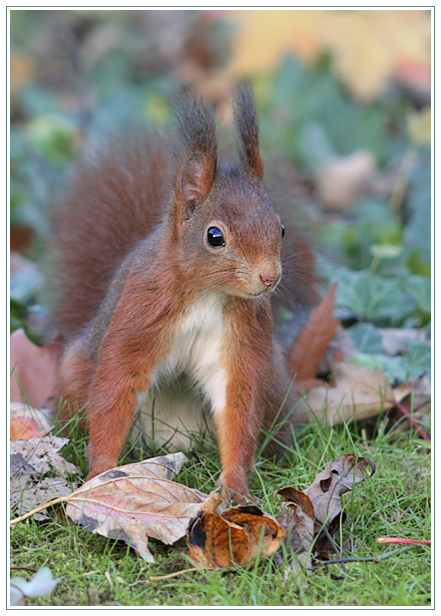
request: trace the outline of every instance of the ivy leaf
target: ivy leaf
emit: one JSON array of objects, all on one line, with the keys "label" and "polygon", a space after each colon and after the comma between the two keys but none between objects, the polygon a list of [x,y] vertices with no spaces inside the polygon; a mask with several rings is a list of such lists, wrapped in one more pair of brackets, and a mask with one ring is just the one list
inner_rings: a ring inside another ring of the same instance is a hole
[{"label": "ivy leaf", "polygon": [[407,317],[413,314],[417,306],[415,299],[404,291],[399,280],[395,278],[383,278],[368,271],[353,272],[344,268],[334,268],[330,272],[331,281],[339,283],[336,302],[338,306],[350,312],[359,320],[381,323],[399,324]]},{"label": "ivy leaf", "polygon": [[417,343],[409,340],[408,343],[412,348],[408,354],[394,357],[375,353],[360,353],[357,357],[350,360],[349,363],[366,367],[372,370],[380,370],[385,373],[390,382],[394,383],[398,382],[402,383],[415,377],[419,377],[425,374],[430,374],[431,370],[431,346],[423,343]]},{"label": "ivy leaf", "polygon": [[431,282],[429,278],[423,276],[413,275],[407,278],[405,285],[407,290],[415,301],[419,309],[426,315],[431,315]]},{"label": "ivy leaf", "polygon": [[352,341],[360,352],[369,353],[384,353],[384,348],[382,342],[382,337],[375,326],[369,323],[358,323],[348,329],[347,331]]}]

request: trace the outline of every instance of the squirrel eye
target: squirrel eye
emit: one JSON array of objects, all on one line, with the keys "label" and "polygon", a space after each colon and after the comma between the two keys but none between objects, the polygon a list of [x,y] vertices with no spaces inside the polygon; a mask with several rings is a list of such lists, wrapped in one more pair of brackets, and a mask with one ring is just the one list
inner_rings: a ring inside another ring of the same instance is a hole
[{"label": "squirrel eye", "polygon": [[283,238],[285,235],[285,226],[286,225],[282,224],[281,229],[281,237]]},{"label": "squirrel eye", "polygon": [[218,247],[225,246],[226,242],[222,231],[216,227],[210,227],[207,232],[207,240],[209,245],[213,247]]}]

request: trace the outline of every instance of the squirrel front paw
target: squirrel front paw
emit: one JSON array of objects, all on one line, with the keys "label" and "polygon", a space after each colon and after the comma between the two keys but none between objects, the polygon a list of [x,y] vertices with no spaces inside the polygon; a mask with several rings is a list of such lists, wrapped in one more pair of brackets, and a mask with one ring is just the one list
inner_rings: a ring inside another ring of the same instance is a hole
[{"label": "squirrel front paw", "polygon": [[255,504],[259,504],[259,500],[251,496],[249,492],[247,482],[242,478],[231,476],[227,476],[223,472],[218,482],[222,487],[222,497],[225,502],[233,501],[237,505],[244,505],[247,503],[251,502]]}]

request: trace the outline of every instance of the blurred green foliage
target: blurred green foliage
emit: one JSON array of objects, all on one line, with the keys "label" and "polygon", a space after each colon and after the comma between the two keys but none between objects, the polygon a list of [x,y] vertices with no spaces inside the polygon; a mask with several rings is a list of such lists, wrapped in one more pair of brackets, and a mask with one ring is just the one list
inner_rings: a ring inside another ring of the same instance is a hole
[{"label": "blurred green foliage", "polygon": [[[380,99],[369,104],[357,102],[335,76],[330,55],[325,53],[308,67],[291,55],[286,57],[274,73],[254,76],[260,116],[262,148],[268,158],[288,160],[313,188],[303,196],[304,206],[315,214],[313,227],[317,242],[319,271],[331,282],[339,282],[337,301],[345,326],[367,325],[373,341],[368,354],[363,341],[353,339],[365,356],[380,353],[375,327],[429,327],[431,310],[430,278],[431,148],[411,143],[407,119],[415,104],[410,95],[391,84]],[[230,25],[220,18],[207,20],[201,11],[136,11],[70,10],[11,10],[11,120],[10,141],[11,165],[11,229],[28,226],[34,230],[34,241],[27,251],[29,258],[40,261],[49,232],[47,211],[84,143],[103,143],[112,132],[141,123],[162,127],[169,118],[168,100],[178,81],[190,75],[211,77],[228,62],[233,34]],[[390,178],[410,155],[413,161],[401,187],[360,196],[353,207],[335,216],[325,212],[314,188],[317,171],[328,161],[360,150],[372,153],[379,174]],[[41,302],[42,277],[37,273],[28,277],[28,294],[23,292],[20,280],[12,278],[11,329],[24,325],[28,309]],[[410,366],[428,366],[415,358],[414,348],[407,357]]]}]

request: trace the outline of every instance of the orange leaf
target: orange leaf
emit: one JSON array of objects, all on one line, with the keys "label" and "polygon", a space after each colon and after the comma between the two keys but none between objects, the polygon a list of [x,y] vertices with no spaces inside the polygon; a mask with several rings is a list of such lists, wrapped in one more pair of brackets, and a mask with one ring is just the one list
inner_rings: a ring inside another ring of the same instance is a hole
[{"label": "orange leaf", "polygon": [[30,439],[44,436],[50,433],[53,428],[53,413],[48,409],[37,409],[23,403],[17,402],[12,402],[10,406],[10,436],[11,440],[19,440]]},{"label": "orange leaf", "polygon": [[297,381],[316,377],[318,367],[339,324],[333,315],[335,300],[335,296],[337,285],[333,285],[327,295],[318,306],[312,309],[310,317],[307,323],[300,333],[295,342],[289,351],[288,360],[292,375],[295,376]]},{"label": "orange leaf", "polygon": [[271,516],[254,505],[230,508],[220,515],[207,511],[200,511],[191,524],[187,534],[189,546],[189,554],[190,558],[205,569],[214,569],[246,565],[258,556],[270,556],[276,552],[284,540],[287,531]]}]

